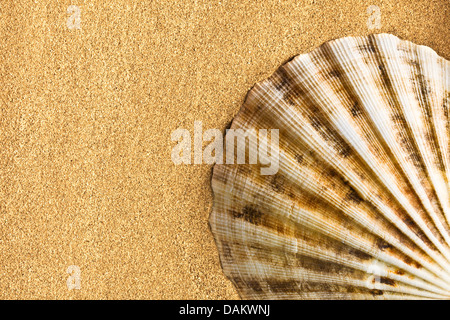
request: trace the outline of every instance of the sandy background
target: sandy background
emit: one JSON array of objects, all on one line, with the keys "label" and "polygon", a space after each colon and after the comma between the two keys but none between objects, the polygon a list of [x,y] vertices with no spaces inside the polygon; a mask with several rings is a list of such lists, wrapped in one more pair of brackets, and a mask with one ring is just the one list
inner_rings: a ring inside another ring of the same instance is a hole
[{"label": "sandy background", "polygon": [[[222,273],[215,245],[207,223],[212,203],[209,165],[173,165],[170,152],[176,143],[171,141],[171,132],[178,128],[185,128],[192,132],[195,119],[203,121],[204,130],[211,128],[223,129],[238,111],[248,90],[258,81],[265,79],[284,61],[292,56],[312,49],[327,40],[344,36],[367,34],[367,6],[380,6],[382,28],[376,32],[386,32],[434,48],[442,57],[450,58],[449,39],[449,2],[445,0],[333,1],[147,1],[36,1],[0,0],[0,298],[5,299],[222,299],[239,298],[235,290]],[[81,8],[81,29],[67,29],[67,7],[72,4]],[[66,284],[70,264],[81,268],[81,289],[69,291]]]}]

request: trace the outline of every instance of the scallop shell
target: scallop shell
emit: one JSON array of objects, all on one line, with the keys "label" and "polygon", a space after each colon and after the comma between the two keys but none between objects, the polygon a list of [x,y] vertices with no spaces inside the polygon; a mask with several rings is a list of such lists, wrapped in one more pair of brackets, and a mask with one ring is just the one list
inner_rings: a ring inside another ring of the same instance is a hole
[{"label": "scallop shell", "polygon": [[231,129],[279,129],[279,171],[273,175],[260,175],[261,164],[216,164],[213,169],[212,184],[214,203],[209,222],[219,251],[222,268],[243,299],[450,299],[450,190],[449,104],[450,96],[450,63],[428,47],[417,45],[388,34],[379,34],[365,37],[348,37],[327,42],[310,53],[297,56],[280,67],[270,78],[255,85],[249,92],[243,106],[231,124]]}]

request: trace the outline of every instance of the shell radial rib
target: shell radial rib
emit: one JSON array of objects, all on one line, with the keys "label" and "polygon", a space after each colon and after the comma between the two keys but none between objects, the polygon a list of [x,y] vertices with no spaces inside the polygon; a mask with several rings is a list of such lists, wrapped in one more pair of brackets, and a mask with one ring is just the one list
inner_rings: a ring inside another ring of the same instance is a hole
[{"label": "shell radial rib", "polygon": [[[264,164],[216,164],[213,169],[212,184],[214,203],[209,223],[217,245],[223,270],[243,299],[450,299],[450,148],[449,144],[450,64],[428,47],[417,45],[388,34],[380,34],[364,37],[348,37],[327,42],[311,52],[297,56],[280,67],[270,78],[255,85],[249,92],[243,106],[231,124],[231,129],[249,130],[248,140],[262,129],[279,129],[279,169],[274,175],[262,175],[260,169]],[[250,154],[252,148],[248,142],[244,147]],[[276,147],[267,139],[270,150]]]}]

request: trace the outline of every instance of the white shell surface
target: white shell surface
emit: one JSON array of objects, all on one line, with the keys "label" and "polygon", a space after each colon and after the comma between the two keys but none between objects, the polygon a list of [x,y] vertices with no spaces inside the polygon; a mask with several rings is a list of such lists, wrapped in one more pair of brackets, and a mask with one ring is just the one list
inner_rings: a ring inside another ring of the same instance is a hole
[{"label": "white shell surface", "polygon": [[219,251],[222,268],[243,299],[450,299],[450,150],[449,141],[450,63],[427,47],[417,45],[388,34],[379,34],[366,37],[348,37],[328,42],[308,54],[299,55],[283,65],[268,79],[253,86],[230,129],[279,129],[279,171],[274,175],[260,175],[260,165],[240,164],[215,164],[212,182],[214,204],[209,223]]}]

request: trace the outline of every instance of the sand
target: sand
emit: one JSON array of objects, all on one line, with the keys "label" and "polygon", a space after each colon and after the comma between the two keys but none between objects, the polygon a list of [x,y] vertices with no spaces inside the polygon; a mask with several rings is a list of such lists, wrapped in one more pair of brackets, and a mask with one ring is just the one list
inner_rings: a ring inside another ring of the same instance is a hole
[{"label": "sand", "polygon": [[[171,141],[171,133],[179,127],[193,132],[194,120],[202,121],[204,129],[215,128],[224,129],[238,111],[248,90],[257,82],[266,78],[284,61],[294,55],[309,51],[329,39],[369,33],[367,7],[374,4],[380,7],[382,28],[373,32],[386,32],[431,47],[444,57],[450,59],[449,32],[449,5],[447,0],[323,1],[151,1],[134,4],[129,1],[38,1],[7,0],[0,7],[0,299],[237,299],[238,295],[221,270],[217,251],[207,223],[212,204],[210,184],[211,165],[174,165],[170,152],[177,143]],[[67,268],[72,265],[79,266],[81,273],[80,289],[69,290]],[[81,8],[80,29],[69,29],[67,7],[72,4]]]}]

